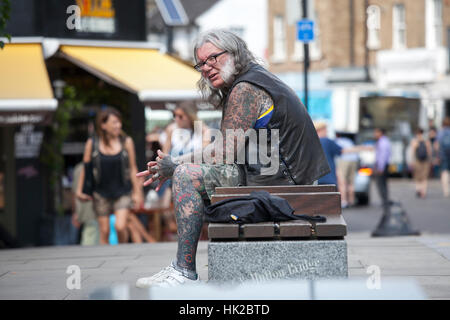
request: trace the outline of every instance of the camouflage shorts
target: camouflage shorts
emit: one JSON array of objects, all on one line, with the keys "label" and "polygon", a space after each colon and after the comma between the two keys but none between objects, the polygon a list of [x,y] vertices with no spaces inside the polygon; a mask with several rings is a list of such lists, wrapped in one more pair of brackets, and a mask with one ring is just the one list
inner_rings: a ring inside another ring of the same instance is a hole
[{"label": "camouflage shorts", "polygon": [[238,168],[236,164],[224,164],[218,165],[204,164],[200,164],[203,174],[203,178],[206,191],[208,198],[211,199],[211,197],[214,192],[216,187],[226,187],[237,186],[239,182],[239,172]]},{"label": "camouflage shorts", "polygon": [[95,191],[93,194],[93,204],[95,212],[97,217],[102,216],[108,216],[115,213],[117,210],[126,209],[130,209],[132,206],[132,200],[130,194],[123,195],[116,199],[109,199],[102,196]]}]

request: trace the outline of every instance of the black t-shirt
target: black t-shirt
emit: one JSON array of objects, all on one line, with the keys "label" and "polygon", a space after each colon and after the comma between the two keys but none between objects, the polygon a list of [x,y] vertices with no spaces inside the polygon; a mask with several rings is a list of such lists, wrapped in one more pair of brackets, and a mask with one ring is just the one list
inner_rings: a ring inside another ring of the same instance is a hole
[{"label": "black t-shirt", "polygon": [[114,199],[118,198],[123,195],[130,193],[131,189],[130,185],[128,185],[123,181],[122,172],[122,162],[121,152],[115,155],[105,155],[100,152],[99,154],[100,158],[100,166],[101,166],[99,183],[96,186],[96,191],[103,197],[110,199]]}]

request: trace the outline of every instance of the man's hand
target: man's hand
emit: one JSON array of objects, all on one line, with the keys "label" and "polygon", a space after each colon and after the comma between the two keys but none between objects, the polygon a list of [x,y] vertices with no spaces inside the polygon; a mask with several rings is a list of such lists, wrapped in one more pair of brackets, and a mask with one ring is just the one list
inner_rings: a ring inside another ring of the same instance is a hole
[{"label": "man's hand", "polygon": [[145,177],[150,176],[150,179],[146,180],[143,185],[147,186],[154,182],[154,181],[158,180],[160,181],[158,185],[155,190],[159,191],[164,182],[172,177],[176,167],[178,166],[178,163],[174,162],[171,156],[164,154],[161,150],[157,150],[158,156],[155,161],[148,162],[147,167],[148,165],[148,170],[137,173],[136,177]]}]

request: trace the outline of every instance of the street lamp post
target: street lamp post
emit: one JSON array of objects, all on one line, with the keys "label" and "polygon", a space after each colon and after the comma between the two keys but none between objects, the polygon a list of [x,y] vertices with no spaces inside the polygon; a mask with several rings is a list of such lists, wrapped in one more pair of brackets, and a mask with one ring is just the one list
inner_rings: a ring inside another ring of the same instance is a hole
[{"label": "street lamp post", "polygon": [[[308,79],[309,59],[309,42],[305,41],[307,42],[304,42],[304,103],[307,111],[309,110],[308,107]],[[307,19],[308,17],[308,0],[302,0],[303,19]]]}]

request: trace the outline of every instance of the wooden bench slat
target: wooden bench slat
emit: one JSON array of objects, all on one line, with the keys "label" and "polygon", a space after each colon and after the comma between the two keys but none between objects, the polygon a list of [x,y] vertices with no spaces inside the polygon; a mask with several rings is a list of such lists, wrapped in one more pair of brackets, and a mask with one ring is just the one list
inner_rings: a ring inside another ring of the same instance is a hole
[{"label": "wooden bench slat", "polygon": [[327,221],[324,223],[317,223],[315,227],[316,232],[316,236],[320,238],[329,237],[342,237],[346,236],[347,232],[347,225],[343,217],[341,215],[337,216],[331,216],[327,217]]},{"label": "wooden bench slat", "polygon": [[275,234],[275,226],[273,222],[263,222],[259,223],[249,224],[244,224],[243,227],[243,234],[244,238],[273,238]]},{"label": "wooden bench slat", "polygon": [[279,223],[280,233],[280,237],[285,238],[309,237],[311,236],[311,225],[309,222],[301,220],[293,220],[291,221],[281,222]]},{"label": "wooden bench slat", "polygon": [[239,225],[237,224],[213,223],[209,223],[208,228],[208,237],[211,239],[238,239],[239,237]]},{"label": "wooden bench slat", "polygon": [[[295,211],[294,214],[319,215],[341,215],[341,200],[339,192],[321,192],[319,193],[273,193],[273,195],[286,199]],[[214,194],[211,198],[211,203],[213,204],[219,201],[232,198],[244,196],[248,196],[250,194]]]},{"label": "wooden bench slat", "polygon": [[299,193],[322,192],[336,192],[337,190],[336,185],[283,185],[279,186],[252,186],[230,187],[215,187],[215,194],[248,194],[254,191],[266,191],[270,193]]},{"label": "wooden bench slat", "polygon": [[[315,236],[318,238],[335,238],[347,236],[347,226],[343,216],[327,216],[327,221],[324,223],[316,223],[315,228]],[[279,227],[280,231],[279,236],[282,238],[297,238],[301,237],[310,238],[312,235],[311,228],[312,226],[309,222],[301,220],[293,220],[291,221],[279,222]],[[244,224],[242,225],[243,233],[243,238],[271,238],[275,237],[275,222],[260,222],[262,223]],[[219,223],[210,223],[208,227],[208,234],[210,239],[239,239],[240,237],[238,224]]]}]

